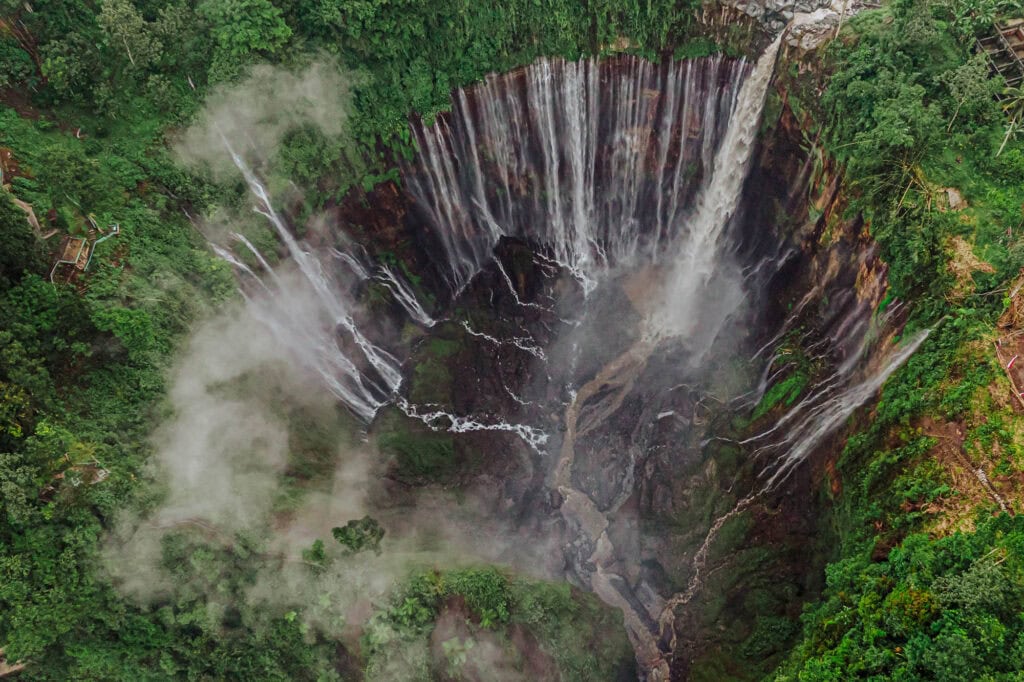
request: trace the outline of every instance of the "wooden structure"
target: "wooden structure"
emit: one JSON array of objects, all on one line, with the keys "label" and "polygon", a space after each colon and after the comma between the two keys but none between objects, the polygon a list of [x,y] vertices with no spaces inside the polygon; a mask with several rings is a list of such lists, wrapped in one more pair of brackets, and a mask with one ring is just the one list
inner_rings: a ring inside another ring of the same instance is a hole
[{"label": "wooden structure", "polygon": [[56,283],[59,278],[66,283],[70,280],[76,271],[84,271],[91,252],[87,238],[66,236],[63,240],[60,248],[60,252],[50,271],[50,281]]},{"label": "wooden structure", "polygon": [[97,238],[97,234],[100,230],[94,221],[90,218],[93,227],[86,238],[66,236],[62,242],[59,254],[50,271],[50,280],[54,283],[60,281],[67,283],[73,279],[76,273],[86,271],[91,263],[95,248],[100,243],[119,234],[120,230],[119,224],[115,223],[109,226],[110,231]]},{"label": "wooden structure", "polygon": [[993,71],[1003,76],[1008,86],[1015,87],[1021,86],[1024,81],[1024,18],[996,22],[990,34],[978,39],[976,45],[977,49],[986,53]]}]

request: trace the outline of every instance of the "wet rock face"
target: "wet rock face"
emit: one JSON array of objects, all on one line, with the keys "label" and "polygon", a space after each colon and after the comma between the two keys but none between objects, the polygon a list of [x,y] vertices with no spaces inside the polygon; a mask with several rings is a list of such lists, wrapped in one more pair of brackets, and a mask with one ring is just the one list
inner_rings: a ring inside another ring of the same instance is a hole
[{"label": "wet rock face", "polygon": [[722,4],[736,8],[751,17],[760,20],[762,24],[774,31],[781,30],[796,14],[807,13],[829,6],[833,0],[722,0]]},{"label": "wet rock face", "polygon": [[[432,294],[436,326],[417,330],[408,342],[412,358],[403,368],[408,385],[441,410],[495,422],[527,424],[549,436],[544,445],[532,447],[514,433],[490,430],[449,435],[460,470],[448,473],[444,483],[478,491],[491,502],[488,513],[509,521],[525,536],[553,542],[550,562],[568,579],[621,610],[642,666],[672,671],[673,679],[683,679],[714,650],[735,653],[749,628],[721,633],[721,623],[756,621],[766,608],[773,617],[786,617],[814,589],[815,561],[808,558],[822,513],[817,487],[827,463],[816,456],[779,490],[749,508],[715,540],[693,600],[673,610],[666,602],[695,581],[695,560],[713,524],[758,487],[766,456],[739,442],[782,412],[751,420],[750,416],[763,391],[758,375],[768,358],[754,356],[787,323],[804,333],[803,343],[829,346],[822,366],[838,365],[857,351],[847,322],[870,314],[883,294],[884,267],[857,220],[842,221],[843,199],[837,172],[828,162],[818,165],[804,146],[800,121],[786,108],[761,143],[734,229],[735,256],[746,273],[750,304],[723,332],[710,356],[697,368],[689,367],[685,344],[644,344],[645,306],[658,273],[631,272],[608,278],[585,296],[579,279],[553,262],[544,244],[502,236],[488,253],[487,262],[458,292],[449,291],[442,269],[447,257],[413,197],[399,190],[382,190],[381,216],[357,216],[371,227],[359,239],[377,253],[392,253]],[[759,4],[758,18],[807,10],[804,3]],[[764,598],[744,599],[753,589]],[[409,484],[394,495],[411,495]],[[799,320],[790,312],[799,303]],[[475,111],[472,98],[463,107]]]},{"label": "wet rock face", "polygon": [[842,17],[852,15],[868,7],[878,5],[868,0],[720,0],[721,4],[735,9],[758,21],[765,29],[772,33],[777,33],[785,29],[794,18],[799,18],[795,25],[791,27],[786,37],[786,42],[790,45],[806,50],[812,49],[828,38],[832,36]]}]

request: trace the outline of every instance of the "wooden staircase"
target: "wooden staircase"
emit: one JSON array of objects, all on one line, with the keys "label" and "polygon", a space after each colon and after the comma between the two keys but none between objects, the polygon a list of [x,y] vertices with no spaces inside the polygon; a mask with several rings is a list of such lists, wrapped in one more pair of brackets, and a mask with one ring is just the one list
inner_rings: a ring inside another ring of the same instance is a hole
[{"label": "wooden staircase", "polygon": [[1015,19],[996,23],[989,34],[977,40],[976,47],[979,51],[983,51],[987,54],[993,72],[1003,76],[1007,85],[1013,87],[1019,87],[1024,81],[1024,19]]}]

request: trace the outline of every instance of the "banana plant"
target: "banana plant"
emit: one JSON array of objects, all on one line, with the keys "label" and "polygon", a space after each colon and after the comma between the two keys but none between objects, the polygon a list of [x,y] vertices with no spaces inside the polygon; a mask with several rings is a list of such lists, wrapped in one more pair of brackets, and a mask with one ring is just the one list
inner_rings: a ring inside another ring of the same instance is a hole
[{"label": "banana plant", "polygon": [[1018,86],[1004,88],[1002,108],[1007,115],[1009,119],[1006,125],[1006,134],[996,155],[998,157],[1004,150],[1011,137],[1015,136],[1021,129],[1021,122],[1024,117],[1024,89]]}]

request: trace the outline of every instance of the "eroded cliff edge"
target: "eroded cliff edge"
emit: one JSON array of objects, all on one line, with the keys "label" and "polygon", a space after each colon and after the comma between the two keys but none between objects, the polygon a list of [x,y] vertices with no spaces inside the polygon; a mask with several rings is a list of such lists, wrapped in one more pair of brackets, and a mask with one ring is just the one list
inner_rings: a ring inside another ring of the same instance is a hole
[{"label": "eroded cliff edge", "polygon": [[[876,314],[886,294],[886,270],[860,216],[848,214],[840,167],[822,151],[816,122],[804,106],[818,96],[826,75],[808,72],[807,52],[794,45],[781,59],[764,119],[755,164],[743,190],[736,251],[749,266],[756,302],[728,342],[742,357],[731,365],[720,357],[717,368],[694,385],[668,386],[663,378],[675,370],[670,354],[635,366],[607,365],[637,339],[627,318],[601,330],[605,346],[577,376],[600,380],[583,404],[590,412],[585,439],[577,443],[576,477],[605,514],[605,548],[626,607],[671,655],[673,675],[684,679],[724,673],[749,680],[769,672],[798,635],[796,623],[802,604],[820,594],[823,567],[835,555],[829,515],[833,497],[843,492],[833,469],[849,425],[837,422],[826,434],[805,434],[810,450],[782,485],[760,493],[771,464],[761,453],[785,455],[793,444],[772,434],[753,445],[743,443],[784,418],[841,366],[868,374],[890,353],[902,320],[898,305],[880,320]],[[476,339],[509,337],[520,324],[540,347],[548,347],[554,315],[522,304],[571,287],[564,273],[537,266],[530,243],[511,240],[498,243],[499,268],[489,267],[458,301],[474,323],[447,322],[428,332],[429,339],[413,340],[413,364],[430,363],[431,374],[411,373],[411,390],[454,414],[497,413],[549,426],[555,434],[545,447],[553,453],[566,446],[562,415],[535,413],[530,406],[558,396],[530,394],[537,389],[535,358],[514,343],[492,343],[491,352],[481,353]],[[514,519],[524,531],[561,539],[545,558],[549,569],[586,584],[586,564],[575,564],[578,539],[558,510],[574,501],[550,485],[551,460],[511,433],[483,432],[439,436],[396,413],[382,416],[373,430],[380,436],[439,439],[453,460],[432,466],[399,449],[387,497],[400,498],[419,485],[455,485],[488,502],[492,513]],[[352,219],[379,250],[397,254],[407,268],[427,282],[440,280],[429,262],[443,259],[402,189],[379,186]],[[633,278],[611,288],[595,305],[628,312],[645,284]],[[722,402],[718,390],[763,371],[748,393]],[[682,593],[687,601],[674,606],[669,598]],[[403,466],[412,457],[419,468]]]}]

